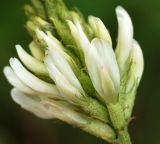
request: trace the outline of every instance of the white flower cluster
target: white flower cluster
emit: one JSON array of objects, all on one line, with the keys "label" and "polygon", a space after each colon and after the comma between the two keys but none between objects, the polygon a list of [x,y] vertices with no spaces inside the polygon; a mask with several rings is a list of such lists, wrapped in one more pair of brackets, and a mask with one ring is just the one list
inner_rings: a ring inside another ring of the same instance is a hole
[{"label": "white flower cluster", "polygon": [[[80,102],[84,100],[87,95],[82,85],[76,75],[74,71],[73,65],[77,65],[76,64],[70,55],[66,52],[64,47],[61,42],[49,33],[45,33],[37,28],[36,31],[37,37],[45,42],[46,46],[45,55],[43,54],[42,50],[31,46],[32,56],[25,51],[19,44],[16,47],[18,55],[22,63],[16,58],[10,58],[10,66],[4,67],[4,74],[8,80],[14,87],[11,93],[13,100],[27,110],[30,111],[39,117],[47,119],[56,118],[71,124],[83,125],[83,124],[87,123],[86,115],[84,116],[77,107]],[[80,21],[75,17],[74,21],[66,20],[78,49],[83,53],[86,69],[97,94],[97,99],[106,105],[118,103],[120,98],[121,82],[127,73],[126,90],[128,92],[132,89],[136,82],[136,86],[138,85],[142,75],[144,66],[143,55],[140,47],[133,37],[133,28],[131,20],[127,12],[120,6],[116,8],[116,12],[118,21],[118,42],[114,53],[112,46],[112,41],[109,33],[102,21],[98,18],[90,16],[88,22],[96,38],[90,41],[84,31]],[[53,81],[52,83],[44,81],[41,77],[46,77]],[[21,64],[25,64],[25,67]]]}]

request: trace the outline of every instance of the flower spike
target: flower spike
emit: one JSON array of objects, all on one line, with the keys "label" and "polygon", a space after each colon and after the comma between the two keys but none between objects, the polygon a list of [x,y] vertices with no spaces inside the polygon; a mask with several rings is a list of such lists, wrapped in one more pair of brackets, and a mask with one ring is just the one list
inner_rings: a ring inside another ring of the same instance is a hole
[{"label": "flower spike", "polygon": [[9,62],[11,66],[6,66],[3,71],[9,83],[14,87],[11,92],[12,99],[24,109],[43,119],[57,119],[85,131],[110,143],[123,144],[131,144],[130,137],[128,131],[128,122],[131,118],[132,111],[135,101],[137,89],[140,83],[144,68],[144,63],[143,54],[139,44],[134,38],[133,29],[133,25],[130,17],[126,10],[120,6],[116,7],[116,12],[118,24],[118,30],[117,45],[114,51],[110,34],[108,30],[100,18],[92,16],[89,16],[86,22],[79,10],[69,10],[65,5],[62,0],[38,0],[32,0],[32,5],[25,5],[25,10],[28,20],[26,23],[26,28],[33,39],[29,46],[31,55],[23,49],[20,45],[16,45],[16,49],[20,60],[16,58],[11,58]]}]

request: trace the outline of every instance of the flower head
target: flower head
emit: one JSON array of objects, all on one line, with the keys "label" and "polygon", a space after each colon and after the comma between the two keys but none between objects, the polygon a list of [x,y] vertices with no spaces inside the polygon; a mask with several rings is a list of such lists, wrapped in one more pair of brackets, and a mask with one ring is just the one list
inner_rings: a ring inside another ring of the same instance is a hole
[{"label": "flower head", "polygon": [[[112,40],[108,30],[100,19],[93,16],[90,16],[87,23],[79,13],[73,11],[69,11],[65,6],[62,1],[45,0],[45,5],[50,22],[48,22],[43,7],[43,3],[36,1],[32,3],[37,6],[35,8],[39,15],[35,13],[30,6],[25,7],[26,13],[29,18],[27,24],[27,28],[33,39],[30,45],[31,54],[27,53],[20,45],[16,45],[16,49],[21,62],[16,58],[12,58],[9,60],[10,66],[6,66],[4,69],[4,73],[7,79],[14,88],[11,90],[12,99],[23,108],[31,112],[40,118],[49,119],[58,119],[74,126],[79,126],[84,130],[111,142],[117,138],[115,132],[124,130],[127,122],[130,117],[134,103],[136,90],[142,76],[144,66],[143,55],[140,46],[133,37],[133,29],[132,22],[129,15],[123,8],[119,6],[116,8],[116,12],[118,21],[118,39],[115,51],[112,46]],[[127,105],[128,109],[125,109]]]}]

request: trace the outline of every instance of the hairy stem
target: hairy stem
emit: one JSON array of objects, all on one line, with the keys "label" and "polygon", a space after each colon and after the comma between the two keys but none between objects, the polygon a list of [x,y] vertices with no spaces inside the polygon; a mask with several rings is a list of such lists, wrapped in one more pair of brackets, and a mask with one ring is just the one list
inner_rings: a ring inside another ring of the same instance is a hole
[{"label": "hairy stem", "polygon": [[130,138],[130,136],[127,130],[122,130],[124,131],[119,131],[119,135],[118,133],[119,137],[119,139],[120,143],[118,144],[132,144]]},{"label": "hairy stem", "polygon": [[109,104],[107,105],[110,117],[111,120],[117,134],[118,138],[119,139],[112,144],[131,144],[131,142],[129,134],[127,129],[128,125],[125,119],[125,116],[122,108],[120,104],[118,103],[114,104]]}]

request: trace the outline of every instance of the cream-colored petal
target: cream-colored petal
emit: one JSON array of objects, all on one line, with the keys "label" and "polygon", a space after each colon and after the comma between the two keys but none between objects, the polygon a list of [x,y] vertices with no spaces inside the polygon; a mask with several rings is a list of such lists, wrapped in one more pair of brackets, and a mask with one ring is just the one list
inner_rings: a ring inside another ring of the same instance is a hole
[{"label": "cream-colored petal", "polygon": [[113,50],[112,47],[103,40],[99,39],[94,39],[93,41],[92,39],[91,45],[96,49],[100,60],[103,65],[104,66],[102,66],[105,71],[107,71],[108,74],[111,80],[113,81],[116,92],[117,91],[119,90],[120,82],[120,77],[119,70],[115,55]]},{"label": "cream-colored petal", "polygon": [[53,62],[56,67],[63,75],[70,83],[72,85],[76,88],[83,93],[84,93],[83,89],[79,81],[75,75],[71,67],[67,61],[59,52],[55,50],[55,52],[51,54]]},{"label": "cream-colored petal", "polygon": [[17,76],[11,68],[12,67],[6,66],[3,71],[7,79],[12,86],[20,90],[25,93],[32,95],[37,95],[37,92],[33,90],[24,84]]},{"label": "cream-colored petal", "polygon": [[39,75],[49,76],[48,75],[48,73],[43,62],[40,61],[28,54],[20,45],[16,45],[16,49],[19,57],[26,67],[33,72]]},{"label": "cream-colored petal", "polygon": [[90,43],[81,26],[80,22],[77,19],[75,22],[75,25],[77,29],[79,37],[80,44],[83,51],[85,57],[85,61],[90,77],[95,88],[98,93],[102,94],[102,90],[99,77],[98,73],[97,64],[98,66],[97,61],[99,64],[99,60],[97,58],[97,54],[93,46],[93,48],[92,48]]},{"label": "cream-colored petal", "polygon": [[45,56],[45,52],[40,45],[39,46],[36,42],[32,41],[29,45],[29,50],[30,48],[31,53],[33,56],[34,57],[38,60],[43,62],[44,56]]},{"label": "cream-colored petal", "polygon": [[82,96],[78,90],[67,80],[64,76],[56,67],[52,62],[52,61],[51,57],[47,56],[45,60],[45,63],[46,65],[51,78],[55,81],[56,85],[60,92],[63,97],[67,100],[71,102],[73,102],[77,100],[77,98],[81,98]]},{"label": "cream-colored petal", "polygon": [[[78,46],[80,45],[80,42],[79,35],[78,31],[76,27],[73,23],[72,21],[68,20],[67,21],[68,25],[70,29],[71,33],[74,38],[74,39],[76,42]],[[78,47],[78,48],[79,48],[79,47]]]},{"label": "cream-colored petal", "polygon": [[48,100],[50,99],[46,100],[48,99],[45,100],[41,102],[48,107],[51,112],[54,111],[54,114],[55,112],[57,118],[70,124],[78,125],[81,126],[79,125],[84,125],[88,122],[87,121],[80,113],[75,111],[75,108],[71,105],[67,103],[60,101]]},{"label": "cream-colored petal", "polygon": [[103,65],[101,66],[99,66],[99,70],[101,82],[102,87],[103,91],[103,93],[102,97],[106,103],[115,103],[117,100],[118,93],[115,89],[114,83],[113,82],[109,74],[106,70]]},{"label": "cream-colored petal", "polygon": [[95,48],[96,47],[91,47],[88,51],[88,52],[85,56],[85,60],[88,72],[94,87],[98,93],[102,96],[103,95],[103,91],[100,78],[100,74],[98,69],[99,65],[101,65],[102,64]]},{"label": "cream-colored petal", "polygon": [[91,25],[92,28],[94,32],[96,37],[106,41],[110,46],[112,46],[112,42],[111,37],[108,30],[107,29],[101,20],[102,19],[93,16],[89,16],[88,20],[90,25]]},{"label": "cream-colored petal", "polygon": [[78,20],[75,20],[75,25],[77,29],[79,36],[80,44],[82,49],[85,55],[87,52],[89,48],[90,50],[90,43],[85,33],[84,32],[80,23]]},{"label": "cream-colored petal", "polygon": [[46,43],[48,46],[47,48],[51,54],[54,53],[55,50],[59,51],[66,59],[69,59],[66,53],[64,52],[62,44],[54,37],[52,35],[52,38],[45,34],[44,32],[37,29],[36,34],[37,32],[37,35],[41,37],[42,39],[43,37],[43,39]]},{"label": "cream-colored petal", "polygon": [[55,96],[59,97],[59,93],[56,87],[54,86],[56,85],[51,84],[41,80],[35,76],[27,70],[24,67],[19,61],[19,60],[15,58],[11,58],[10,60],[10,64],[13,70],[22,82],[28,86],[29,87],[36,91],[43,93],[49,94],[53,94],[53,96]]},{"label": "cream-colored petal", "polygon": [[131,56],[132,63],[130,71],[129,78],[127,85],[127,91],[129,91],[133,86],[136,81],[137,86],[138,85],[141,79],[143,73],[144,67],[144,62],[143,53],[140,46],[136,40],[133,40],[133,48]]},{"label": "cream-colored petal", "polygon": [[55,118],[55,115],[49,111],[48,110],[41,102],[41,99],[38,97],[29,96],[23,93],[15,88],[15,90],[14,88],[11,92],[12,99],[23,108],[28,111],[32,112],[35,115],[41,118],[46,119],[51,119]]},{"label": "cream-colored petal", "polygon": [[124,74],[122,73],[126,70],[126,66],[125,68],[128,59],[131,53],[132,49],[133,32],[133,27],[131,19],[127,12],[121,7],[119,5],[116,9],[116,11],[118,22],[118,41],[116,49],[116,55],[118,63],[120,70],[122,76]]}]

